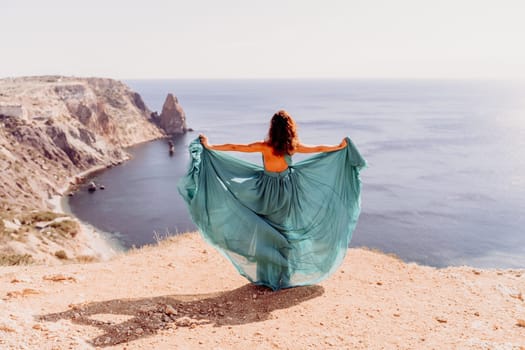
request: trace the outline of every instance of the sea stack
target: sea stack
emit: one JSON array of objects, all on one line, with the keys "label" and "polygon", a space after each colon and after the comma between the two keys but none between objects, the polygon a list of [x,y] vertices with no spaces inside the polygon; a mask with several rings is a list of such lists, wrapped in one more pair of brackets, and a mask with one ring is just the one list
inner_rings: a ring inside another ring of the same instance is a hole
[{"label": "sea stack", "polygon": [[167,96],[163,106],[162,112],[158,118],[158,123],[160,127],[168,134],[179,134],[184,133],[188,130],[186,124],[186,118],[185,113],[182,107],[179,103],[177,97],[170,93]]}]

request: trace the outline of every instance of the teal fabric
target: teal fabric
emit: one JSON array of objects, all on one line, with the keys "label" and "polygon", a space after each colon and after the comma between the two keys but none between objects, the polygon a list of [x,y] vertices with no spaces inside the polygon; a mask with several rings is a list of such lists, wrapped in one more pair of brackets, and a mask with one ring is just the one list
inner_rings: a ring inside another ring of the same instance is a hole
[{"label": "teal fabric", "polygon": [[[204,238],[233,263],[239,273],[255,284],[268,286],[274,290],[296,286],[315,284],[333,273],[341,263],[345,255],[360,212],[360,183],[359,172],[367,164],[350,139],[346,148],[333,152],[317,154],[305,160],[289,166],[287,170],[279,173],[266,171],[260,166],[235,158],[224,152],[205,149],[197,138],[189,144],[190,164],[188,172],[179,182],[178,189],[187,204],[191,216]],[[291,158],[286,161],[291,165]]]}]

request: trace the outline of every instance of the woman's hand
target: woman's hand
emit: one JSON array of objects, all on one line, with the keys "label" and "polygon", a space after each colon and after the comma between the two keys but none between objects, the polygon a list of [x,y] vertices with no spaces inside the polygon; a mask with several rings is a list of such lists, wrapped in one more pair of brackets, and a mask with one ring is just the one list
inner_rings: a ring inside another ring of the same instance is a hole
[{"label": "woman's hand", "polygon": [[201,143],[205,148],[209,149],[208,138],[203,134],[199,134],[199,138]]}]

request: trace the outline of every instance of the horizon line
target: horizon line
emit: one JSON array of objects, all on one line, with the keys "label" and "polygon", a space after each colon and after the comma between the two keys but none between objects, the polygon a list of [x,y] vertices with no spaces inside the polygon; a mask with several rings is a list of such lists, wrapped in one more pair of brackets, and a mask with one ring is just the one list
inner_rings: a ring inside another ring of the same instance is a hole
[{"label": "horizon line", "polygon": [[54,74],[36,74],[32,75],[2,76],[0,79],[10,79],[40,77],[55,77],[78,78],[96,78],[120,80],[124,81],[141,80],[157,80],[161,81],[178,80],[249,80],[342,80],[389,80],[393,81],[398,80],[417,80],[421,81],[425,80],[442,81],[515,81],[513,82],[525,81],[525,77],[439,77],[434,77],[430,76],[426,77],[379,77],[375,76],[365,77],[352,76],[342,77],[335,77],[331,76],[321,77],[308,76],[300,77],[218,77],[137,77],[113,77],[102,75],[76,75]]}]

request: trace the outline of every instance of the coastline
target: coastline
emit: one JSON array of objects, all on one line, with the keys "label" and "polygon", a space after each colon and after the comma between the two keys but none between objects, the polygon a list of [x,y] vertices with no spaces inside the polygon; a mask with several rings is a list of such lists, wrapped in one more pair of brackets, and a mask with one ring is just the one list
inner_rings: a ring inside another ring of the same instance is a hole
[{"label": "coastline", "polygon": [[[141,96],[119,80],[104,78],[49,75],[0,79],[0,102],[4,108],[0,112],[2,126],[6,131],[0,135],[0,166],[3,170],[0,185],[2,192],[0,218],[5,221],[0,232],[2,237],[0,257],[2,264],[58,264],[109,259],[125,249],[111,234],[102,231],[76,217],[68,206],[68,195],[79,183],[78,179],[119,164],[131,158],[124,149],[145,142],[166,137],[166,132],[147,107]],[[183,112],[180,107],[179,115],[169,114],[162,120],[167,123],[186,121]]]},{"label": "coastline", "polygon": [[[113,238],[109,232],[105,232],[82,220],[75,216],[71,210],[67,202],[67,195],[77,183],[77,179],[83,179],[88,177],[94,173],[108,168],[112,163],[104,165],[98,165],[76,174],[66,179],[65,183],[57,190],[58,194],[54,195],[48,200],[48,204],[52,207],[53,212],[61,214],[65,214],[73,218],[80,225],[80,231],[77,237],[79,244],[84,246],[101,260],[108,260],[120,253],[124,252],[124,249],[117,240]],[[123,162],[130,159],[129,154],[121,161]]]},{"label": "coastline", "polygon": [[109,162],[106,164],[97,165],[68,177],[61,187],[57,188],[58,193],[49,198],[47,202],[52,208],[53,212],[67,215],[74,219],[80,226],[80,232],[77,237],[82,245],[86,246],[90,250],[102,260],[108,260],[121,253],[126,253],[125,249],[115,237],[110,233],[99,229],[75,216],[67,202],[68,198],[67,194],[71,192],[73,188],[79,184],[78,179],[82,182],[93,174],[122,164],[130,160],[132,157],[126,150],[131,147],[161,139],[167,139],[171,136],[165,135],[148,140],[138,142],[124,148],[125,156],[116,162]]}]

